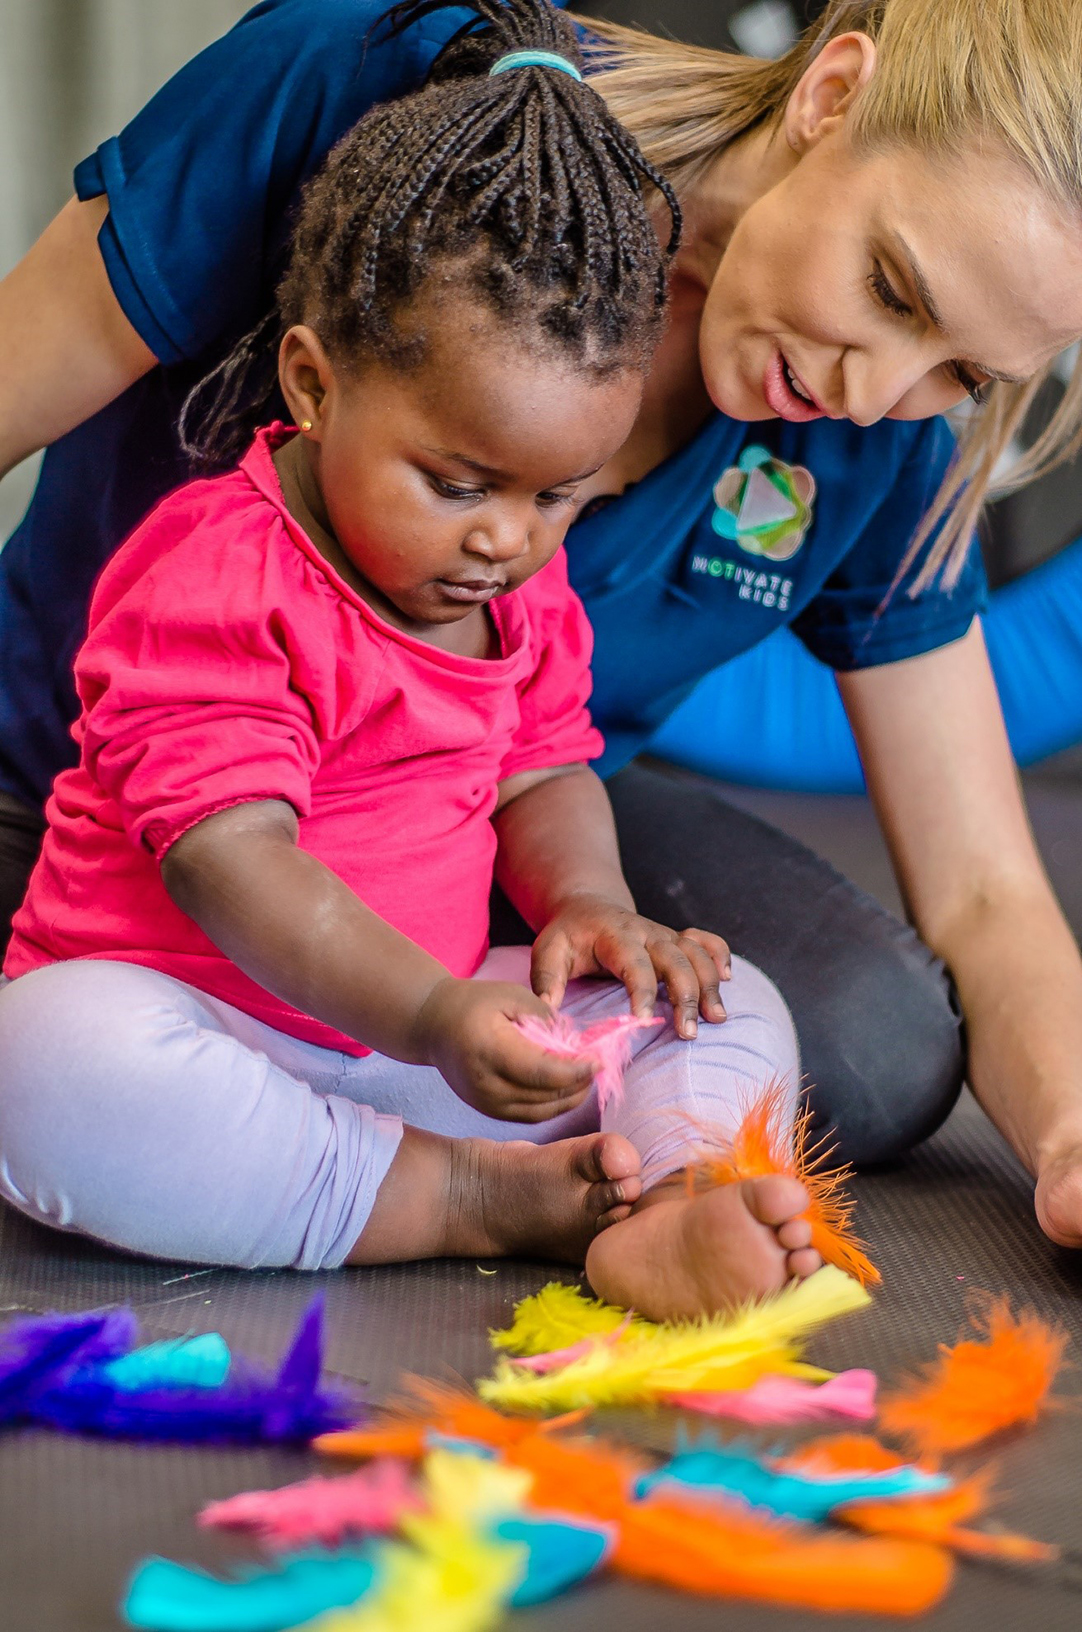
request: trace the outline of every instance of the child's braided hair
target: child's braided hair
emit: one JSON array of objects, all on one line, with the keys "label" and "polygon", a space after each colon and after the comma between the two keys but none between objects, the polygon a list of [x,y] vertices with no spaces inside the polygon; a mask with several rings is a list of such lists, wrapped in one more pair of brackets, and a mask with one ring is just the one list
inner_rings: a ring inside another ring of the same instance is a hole
[{"label": "child's braided hair", "polygon": [[[577,366],[602,375],[616,366],[646,367],[664,317],[667,266],[679,238],[680,210],[671,187],[588,84],[552,67],[525,66],[490,76],[490,67],[506,53],[524,50],[554,52],[582,67],[573,23],[545,0],[467,0],[474,18],[439,52],[424,89],[373,109],[340,141],[303,193],[288,268],[278,290],[278,307],[188,399],[180,427],[185,450],[203,462],[219,463],[238,457],[267,409],[273,388],[273,341],[295,323],[310,324],[334,361],[377,357],[408,368],[424,345],[401,334],[395,319],[440,265],[489,310],[556,346]],[[403,0],[376,26],[399,32],[454,0]],[[660,244],[648,204],[660,194],[672,223],[667,248]]]}]

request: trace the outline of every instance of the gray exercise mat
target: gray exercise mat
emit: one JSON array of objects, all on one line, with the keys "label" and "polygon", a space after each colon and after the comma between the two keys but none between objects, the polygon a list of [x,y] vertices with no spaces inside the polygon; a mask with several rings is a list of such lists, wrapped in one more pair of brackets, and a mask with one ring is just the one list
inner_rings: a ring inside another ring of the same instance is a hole
[{"label": "gray exercise mat", "polygon": [[[304,1276],[283,1272],[194,1271],[133,1260],[31,1225],[0,1210],[0,1319],[20,1311],[76,1310],[123,1302],[137,1306],[150,1338],[219,1329],[237,1350],[268,1361],[278,1357],[316,1285],[327,1291],[329,1368],[365,1384],[377,1401],[405,1371],[474,1378],[489,1367],[486,1329],[507,1323],[514,1301],[565,1271],[518,1263],[442,1263]],[[5,1632],[112,1632],[120,1623],[115,1608],[132,1565],[149,1552],[212,1566],[249,1553],[240,1546],[198,1532],[193,1517],[204,1502],[245,1489],[285,1483],[327,1466],[305,1451],[156,1448],[23,1431],[0,1437],[0,1627]],[[1076,1368],[1082,1355],[1082,1259],[1049,1246],[1032,1223],[1031,1184],[969,1100],[941,1134],[896,1171],[858,1180],[859,1224],[885,1277],[873,1308],[820,1334],[811,1351],[827,1367],[867,1365],[887,1380],[960,1333],[967,1294],[979,1288],[1007,1292],[1069,1329]],[[650,1632],[822,1627],[861,1631],[883,1620],[825,1617],[688,1597],[602,1580],[540,1611],[509,1618],[508,1627],[526,1632]],[[1082,1413],[1068,1408],[1004,1442],[995,1454],[1005,1498],[994,1516],[999,1523],[1069,1547],[1082,1547]],[[1082,1628],[1082,1593],[1052,1585],[1049,1577],[964,1565],[944,1606],[920,1623],[941,1632]],[[618,1427],[658,1447],[671,1442],[677,1415],[623,1412]],[[1059,1392],[1082,1393],[1078,1374],[1068,1372]]]}]

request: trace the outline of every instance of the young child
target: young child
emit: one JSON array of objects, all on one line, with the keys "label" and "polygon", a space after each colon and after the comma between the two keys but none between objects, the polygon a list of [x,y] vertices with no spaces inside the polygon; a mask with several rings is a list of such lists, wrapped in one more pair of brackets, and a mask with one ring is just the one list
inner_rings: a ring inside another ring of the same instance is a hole
[{"label": "young child", "polygon": [[[567,579],[561,545],[582,485],[627,439],[664,311],[666,262],[646,197],[676,202],[578,73],[573,28],[540,0],[476,0],[483,28],[451,42],[423,90],[366,116],[307,187],[280,296],[278,383],[297,427],[262,429],[236,469],[181,488],[146,520],[102,574],[78,664],[80,766],[57,779],[43,853],[15,927],[0,1004],[0,1192],[31,1217],[135,1251],[191,1261],[314,1269],[443,1255],[532,1254],[583,1262],[597,1293],[661,1319],[711,1309],[816,1269],[800,1184],[771,1177],[688,1199],[679,1176],[698,1122],[732,1123],[739,1099],[779,1075],[796,1091],[800,1072],[790,1017],[771,983],[704,931],[673,932],[637,916],[620,868],[607,795],[586,763],[601,747],[586,711],[590,633]],[[660,981],[669,995],[664,1029],[638,1033],[624,1101],[599,1117],[590,1068],[529,1044],[512,1022],[562,1006],[580,1023],[653,1006]],[[218,451],[245,432],[242,401],[259,342],[250,339],[220,372],[205,439]],[[486,951],[493,864],[501,886],[538,935],[533,947]]]}]

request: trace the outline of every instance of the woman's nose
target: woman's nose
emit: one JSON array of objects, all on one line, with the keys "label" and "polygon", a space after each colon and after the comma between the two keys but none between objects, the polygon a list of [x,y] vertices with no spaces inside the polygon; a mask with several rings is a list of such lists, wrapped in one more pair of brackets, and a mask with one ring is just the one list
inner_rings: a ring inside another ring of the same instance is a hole
[{"label": "woman's nose", "polygon": [[857,425],[869,426],[884,418],[931,375],[941,359],[928,357],[923,348],[908,345],[895,347],[878,347],[868,350],[852,348],[846,353],[842,364],[845,416]]}]

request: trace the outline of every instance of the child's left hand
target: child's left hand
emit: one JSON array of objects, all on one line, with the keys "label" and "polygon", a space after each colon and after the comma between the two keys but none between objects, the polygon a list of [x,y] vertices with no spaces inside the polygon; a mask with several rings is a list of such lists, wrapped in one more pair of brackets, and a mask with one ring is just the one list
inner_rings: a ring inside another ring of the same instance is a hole
[{"label": "child's left hand", "polygon": [[584,895],[571,897],[538,935],[533,947],[531,976],[534,993],[558,1009],[570,979],[611,973],[627,987],[633,1014],[648,1018],[653,1012],[660,982],[666,986],[678,1035],[688,1040],[696,1036],[698,1015],[713,1023],[726,1019],[718,984],[731,978],[731,956],[727,943],[718,935],[692,928],[679,933],[600,896]]}]

